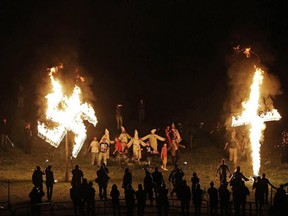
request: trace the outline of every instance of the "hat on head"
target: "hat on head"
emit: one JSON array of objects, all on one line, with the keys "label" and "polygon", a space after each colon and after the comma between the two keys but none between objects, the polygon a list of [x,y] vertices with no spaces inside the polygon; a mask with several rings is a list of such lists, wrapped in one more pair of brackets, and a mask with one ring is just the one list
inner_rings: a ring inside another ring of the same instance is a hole
[{"label": "hat on head", "polygon": [[136,139],[140,138],[138,136],[138,132],[135,128],[134,134],[134,138]]},{"label": "hat on head", "polygon": [[124,127],[122,125],[121,127],[121,131],[124,132],[126,131]]},{"label": "hat on head", "polygon": [[154,134],[156,131],[156,129],[152,129],[151,132],[152,133]]}]

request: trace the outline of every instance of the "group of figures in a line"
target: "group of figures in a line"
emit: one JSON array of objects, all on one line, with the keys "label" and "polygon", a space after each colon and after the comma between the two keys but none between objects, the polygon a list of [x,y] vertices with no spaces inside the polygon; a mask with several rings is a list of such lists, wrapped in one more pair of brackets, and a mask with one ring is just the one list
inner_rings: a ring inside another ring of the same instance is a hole
[{"label": "group of figures in a line", "polygon": [[[159,215],[168,215],[169,207],[168,195],[180,200],[182,216],[190,215],[191,201],[195,209],[195,215],[201,215],[202,202],[205,195],[207,195],[210,213],[210,215],[218,215],[220,208],[220,215],[245,215],[247,202],[247,197],[251,195],[251,192],[244,182],[253,181],[252,189],[254,194],[257,215],[261,215],[264,208],[270,207],[272,215],[280,215],[287,210],[288,197],[284,188],[288,183],[283,184],[276,188],[263,173],[262,177],[248,178],[242,173],[238,165],[236,171],[232,172],[223,158],[217,169],[217,174],[220,178],[220,184],[218,188],[215,185],[213,179],[209,184],[210,186],[207,191],[200,186],[200,178],[195,171],[191,177],[191,188],[187,182],[187,176],[182,169],[176,165],[171,171],[169,175],[167,184],[157,166],[151,171],[145,168],[142,182],[138,184],[138,190],[133,190],[132,174],[132,170],[128,168],[125,169],[121,186],[124,191],[124,195],[126,210],[126,215],[132,215],[136,208],[138,215],[144,215],[146,205],[146,201],[157,208]],[[75,215],[95,215],[95,209],[96,191],[93,186],[93,181],[88,181],[78,164],[72,171],[72,175],[70,195],[74,207]],[[116,183],[112,183],[110,194],[107,192],[108,185],[111,180],[108,167],[103,164],[96,172],[96,177],[94,181],[99,187],[99,200],[108,200],[109,195],[112,202],[113,210],[113,215],[120,215],[120,191]],[[29,195],[32,204],[42,203],[42,198],[46,195],[43,191],[43,176],[46,175],[47,198],[49,202],[52,200],[52,195],[54,179],[50,164],[43,172],[38,165],[32,176],[34,186]],[[273,205],[270,205],[268,200],[269,186],[276,189],[273,200]],[[32,211],[35,213],[42,211],[40,205],[32,205]],[[230,203],[233,205],[234,213],[231,212]],[[231,190],[227,187],[231,185]]]},{"label": "group of figures in a line", "polygon": [[[165,130],[165,138],[160,136],[156,134],[156,129],[152,129],[150,133],[144,137],[140,138],[137,130],[134,131],[134,135],[133,137],[128,134],[123,126],[121,128],[121,134],[111,141],[108,129],[105,129],[105,133],[98,142],[96,135],[93,139],[88,148],[88,150],[91,154],[91,165],[95,165],[100,166],[103,164],[107,165],[107,161],[111,155],[118,158],[122,161],[130,158],[136,161],[145,160],[149,166],[150,165],[152,156],[159,155],[162,161],[162,166],[160,167],[164,170],[167,170],[168,151],[171,155],[173,164],[176,165],[180,157],[179,147],[185,148],[185,146],[180,144],[182,140],[179,132],[176,128],[174,124],[168,125]],[[160,152],[158,149],[158,140],[164,142]],[[112,143],[114,146],[114,150],[110,152],[110,146]],[[132,146],[132,151],[129,150]],[[132,154],[128,153],[132,152]]]}]

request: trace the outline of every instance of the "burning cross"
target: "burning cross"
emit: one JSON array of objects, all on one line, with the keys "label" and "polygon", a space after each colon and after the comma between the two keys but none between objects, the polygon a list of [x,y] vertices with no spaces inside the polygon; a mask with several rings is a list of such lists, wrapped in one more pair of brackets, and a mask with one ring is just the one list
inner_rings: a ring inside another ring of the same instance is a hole
[{"label": "burning cross", "polygon": [[46,114],[46,119],[53,124],[47,127],[44,123],[38,122],[38,136],[53,146],[57,148],[69,130],[75,134],[75,141],[72,153],[72,157],[76,158],[82,147],[87,137],[86,134],[86,129],[83,120],[86,120],[95,126],[97,125],[97,120],[94,109],[90,105],[86,103],[81,102],[81,90],[76,84],[75,86],[72,95],[69,97],[63,94],[61,85],[59,81],[53,75],[58,72],[58,67],[52,67],[49,74],[53,89],[53,91],[46,96],[48,104],[48,108]]},{"label": "burning cross", "polygon": [[260,97],[260,86],[262,85],[263,77],[263,72],[260,68],[256,68],[253,79],[253,83],[250,87],[250,91],[249,100],[242,104],[244,110],[241,116],[236,117],[232,116],[232,127],[235,127],[243,125],[250,125],[250,141],[252,149],[253,171],[254,175],[258,175],[260,167],[260,146],[261,146],[260,142],[263,130],[266,128],[264,122],[271,121],[277,121],[281,119],[280,115],[276,109],[272,109],[271,111],[264,112],[258,116],[259,103]]}]

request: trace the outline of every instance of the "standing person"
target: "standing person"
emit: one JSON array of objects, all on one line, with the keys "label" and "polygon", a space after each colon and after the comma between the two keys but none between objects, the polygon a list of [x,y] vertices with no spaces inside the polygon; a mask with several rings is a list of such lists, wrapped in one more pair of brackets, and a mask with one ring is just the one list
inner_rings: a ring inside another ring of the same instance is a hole
[{"label": "standing person", "polygon": [[98,165],[98,161],[99,147],[99,142],[97,141],[97,137],[95,136],[94,135],[93,140],[90,144],[88,150],[88,152],[91,152],[91,165],[95,165],[95,161],[98,167],[99,166],[101,165],[99,163]]},{"label": "standing person", "polygon": [[191,199],[190,187],[187,184],[186,180],[183,180],[180,187],[179,193],[179,197],[181,201],[181,208],[182,216],[189,216],[190,203]]},{"label": "standing person", "polygon": [[[93,182],[91,181],[89,181],[88,186],[87,207],[87,211],[88,215],[96,215],[95,214],[95,195],[96,191],[93,186]],[[91,214],[90,213],[91,211]]]},{"label": "standing person", "polygon": [[165,129],[165,133],[166,139],[167,142],[169,147],[170,147],[172,141],[171,136],[172,131],[171,130],[170,125],[167,125]]},{"label": "standing person", "polygon": [[114,216],[119,216],[120,214],[120,200],[119,202],[120,193],[118,189],[116,184],[113,184],[112,187],[110,194],[110,196],[112,199],[113,215]]},{"label": "standing person", "polygon": [[214,182],[212,182],[214,181],[210,182],[210,188],[208,188],[209,199],[210,209],[210,214],[211,216],[216,215],[217,215],[218,203],[218,191],[214,186]]},{"label": "standing person", "polygon": [[158,144],[157,140],[164,141],[165,141],[165,138],[162,137],[156,134],[155,135],[156,129],[152,129],[150,133],[150,134],[147,135],[141,138],[143,139],[140,139],[144,141],[148,139],[149,139],[149,142],[152,148],[153,148],[153,152],[154,154],[158,154],[159,153],[158,148]]},{"label": "standing person", "polygon": [[154,183],[154,188],[156,199],[159,193],[159,191],[161,187],[164,183],[163,175],[162,174],[159,170],[157,166],[154,168],[154,172],[152,174],[153,179]]},{"label": "standing person", "polygon": [[229,206],[230,196],[230,192],[227,187],[228,185],[228,183],[221,183],[219,189],[218,189],[220,205],[220,215],[228,216],[229,214],[229,210],[228,212]]},{"label": "standing person", "polygon": [[160,216],[168,216],[169,208],[168,192],[168,188],[166,186],[164,182],[163,185],[160,186],[159,190],[159,194],[156,198],[158,214]]},{"label": "standing person", "polygon": [[125,171],[122,182],[122,187],[125,191],[127,189],[128,185],[132,185],[132,173],[130,169],[129,168],[125,168]]},{"label": "standing person", "polygon": [[173,137],[172,140],[174,137],[174,141],[175,139],[178,144],[182,141],[182,140],[179,130],[177,129],[174,123],[172,123],[171,127],[172,135],[173,133]]},{"label": "standing person", "polygon": [[125,215],[129,216],[133,216],[134,211],[135,207],[135,193],[134,189],[133,189],[131,184],[128,184],[126,189],[125,192],[125,200],[127,212],[127,214]]},{"label": "standing person", "polygon": [[119,139],[121,143],[122,149],[123,152],[126,148],[129,140],[130,139],[132,139],[132,137],[127,133],[125,128],[122,126],[121,129],[121,134],[119,135]]},{"label": "standing person", "polygon": [[110,151],[109,150],[109,146],[114,143],[114,141],[110,141],[110,138],[108,129],[105,129],[105,133],[102,137],[99,143],[99,148],[98,161],[98,165],[106,164],[104,165],[107,166],[107,161],[109,158]]},{"label": "standing person", "polygon": [[115,109],[116,121],[117,125],[117,129],[120,129],[123,124],[123,121],[121,109],[122,105],[121,104],[117,104]]},{"label": "standing person", "polygon": [[245,215],[246,213],[246,208],[247,196],[250,195],[250,192],[248,188],[245,184],[245,182],[241,180],[239,185],[233,188],[232,189],[233,202],[234,202],[235,215],[238,216],[241,214],[240,212],[242,211],[242,215]]},{"label": "standing person", "polygon": [[147,164],[147,168],[149,169],[151,165],[151,158],[153,153],[153,149],[150,144],[148,140],[146,143],[146,146],[142,149],[144,149],[143,154],[143,158],[146,162]]},{"label": "standing person", "polygon": [[253,191],[255,188],[255,198],[256,212],[257,216],[258,214],[262,215],[262,207],[264,203],[264,190],[263,186],[261,182],[262,181],[260,176],[256,176],[258,177],[254,179],[253,187]]},{"label": "standing person", "polygon": [[8,129],[7,122],[6,118],[3,118],[1,125],[1,129],[0,127],[1,133],[1,146],[2,150],[6,151],[8,146]]},{"label": "standing person", "polygon": [[145,173],[144,182],[144,191],[145,191],[147,195],[149,200],[150,200],[150,205],[153,206],[153,193],[154,183],[152,174],[146,169]]},{"label": "standing person", "polygon": [[218,166],[216,172],[216,177],[218,173],[219,175],[220,179],[219,177],[220,184],[225,183],[227,183],[227,172],[231,173],[230,174],[230,178],[232,175],[232,173],[225,161],[225,159],[222,159],[221,163]]},{"label": "standing person", "polygon": [[[270,185],[272,188],[277,189],[270,181],[267,177],[266,179],[266,174],[264,173],[262,174],[261,183],[263,188],[264,196],[264,200],[266,205],[268,205],[268,198],[269,190],[268,186]],[[272,200],[271,201],[272,203]]]},{"label": "standing person", "polygon": [[231,132],[231,136],[230,138],[226,143],[224,149],[225,151],[228,147],[229,153],[229,160],[234,162],[234,168],[236,169],[238,161],[238,154],[237,149],[239,149],[240,148],[238,142],[238,140],[236,138],[236,132],[234,130]]},{"label": "standing person", "polygon": [[180,160],[180,152],[179,147],[185,148],[185,146],[178,143],[176,139],[176,137],[172,137],[172,142],[169,150],[171,150],[171,152],[172,162],[174,166],[178,165],[178,161]]},{"label": "standing person", "polygon": [[32,181],[34,185],[36,188],[40,188],[42,191],[43,187],[43,176],[45,173],[41,170],[40,166],[37,166],[32,175]]},{"label": "standing person", "polygon": [[80,170],[78,163],[76,166],[75,164],[75,168],[72,171],[72,178],[71,183],[72,187],[77,188],[77,189],[80,188],[81,182],[82,184],[84,174],[83,174],[82,170]]},{"label": "standing person", "polygon": [[26,123],[24,131],[25,137],[25,143],[26,141],[25,149],[25,153],[31,153],[31,149],[32,145],[33,135],[30,123]]},{"label": "standing person", "polygon": [[47,195],[48,201],[49,203],[52,199],[53,189],[53,185],[55,184],[54,179],[54,175],[52,169],[51,171],[52,167],[50,164],[45,170],[46,181]]},{"label": "standing person", "polygon": [[196,172],[193,172],[191,179],[192,187],[191,185],[192,197],[194,197],[195,192],[197,184],[201,183],[200,182],[200,179],[197,174]]},{"label": "standing person", "polygon": [[233,188],[238,186],[240,185],[242,180],[246,181],[250,181],[249,180],[241,171],[241,169],[239,165],[238,167],[237,165],[236,170],[232,175],[230,182],[231,187],[232,185],[232,191],[233,189]]},{"label": "standing person", "polygon": [[144,122],[145,118],[145,106],[143,98],[142,100],[141,98],[139,103],[138,110],[138,115],[139,121],[140,123]]},{"label": "standing person", "polygon": [[195,209],[195,215],[197,216],[201,215],[202,197],[203,199],[203,190],[201,188],[199,182],[196,186],[193,197],[193,202]]},{"label": "standing person", "polygon": [[140,139],[138,135],[138,131],[136,129],[134,132],[134,136],[129,142],[127,145],[128,149],[129,148],[133,145],[133,155],[134,159],[139,161],[140,160],[142,156],[141,152],[141,148],[140,145],[144,146],[142,147],[146,146],[146,143],[143,142],[142,139]]},{"label": "standing person", "polygon": [[107,200],[107,190],[108,182],[110,178],[108,175],[109,172],[107,167],[103,164],[97,171],[96,173],[97,177],[96,176],[95,182],[98,184],[99,188],[99,194],[100,200]]},{"label": "standing person", "polygon": [[144,210],[146,206],[146,194],[144,190],[143,191],[143,187],[142,184],[138,184],[138,189],[135,193],[137,202],[137,215],[140,216],[144,216]]},{"label": "standing person", "polygon": [[161,168],[166,171],[168,171],[167,166],[166,168],[167,162],[167,156],[168,158],[167,149],[167,144],[165,143],[162,148],[161,150],[161,154],[160,156],[162,161],[162,165]]},{"label": "standing person", "polygon": [[38,204],[42,203],[42,198],[45,194],[42,190],[41,188],[34,186],[32,190],[29,194],[31,207],[32,216],[41,216],[41,205]]}]

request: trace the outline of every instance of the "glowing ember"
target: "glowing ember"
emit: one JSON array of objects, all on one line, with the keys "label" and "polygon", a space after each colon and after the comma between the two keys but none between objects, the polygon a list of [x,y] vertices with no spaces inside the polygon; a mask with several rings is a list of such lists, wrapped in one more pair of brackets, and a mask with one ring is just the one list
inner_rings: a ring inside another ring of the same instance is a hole
[{"label": "glowing ember", "polygon": [[262,85],[263,77],[263,72],[260,68],[256,68],[256,70],[253,78],[253,82],[250,87],[250,91],[249,100],[242,104],[244,110],[241,116],[236,117],[232,116],[232,127],[235,127],[248,124],[250,125],[250,141],[252,149],[252,155],[253,171],[254,175],[259,175],[260,163],[261,158],[260,157],[260,148],[261,144],[260,143],[261,139],[265,126],[264,122],[271,121],[277,121],[281,119],[280,115],[276,109],[271,110],[258,115],[260,104],[259,106],[260,96],[260,86]]},{"label": "glowing ember", "polygon": [[86,103],[81,102],[81,90],[76,84],[75,86],[72,95],[69,97],[63,94],[62,87],[59,80],[53,76],[58,72],[58,67],[52,67],[49,74],[53,89],[51,93],[46,96],[48,106],[46,114],[46,119],[51,122],[52,122],[54,127],[48,127],[43,123],[38,122],[38,136],[40,137],[53,146],[57,148],[69,130],[75,134],[75,141],[72,153],[72,157],[76,158],[83,145],[83,144],[87,137],[86,134],[86,129],[83,120],[86,120],[95,126],[97,125],[97,120],[94,109],[90,105]]}]

